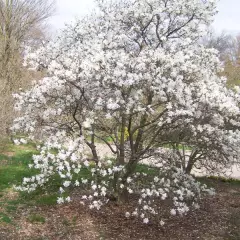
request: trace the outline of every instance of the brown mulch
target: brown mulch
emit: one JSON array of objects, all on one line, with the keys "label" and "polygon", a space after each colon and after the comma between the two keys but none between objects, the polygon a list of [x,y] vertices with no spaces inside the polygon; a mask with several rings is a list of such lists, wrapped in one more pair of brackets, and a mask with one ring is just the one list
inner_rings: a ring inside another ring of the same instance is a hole
[{"label": "brown mulch", "polygon": [[[127,209],[127,207],[120,206],[113,202],[105,209],[95,212],[80,204],[78,198],[69,204],[59,206],[32,207],[27,209],[24,207],[18,211],[14,220],[15,225],[4,224],[0,223],[0,240],[85,240],[165,240],[193,240],[197,239],[206,240],[240,240],[240,185],[233,185],[228,183],[216,182],[214,184],[217,192],[216,196],[207,198],[203,201],[200,209],[185,216],[165,219],[166,224],[162,227],[156,222],[150,223],[144,226],[138,219],[132,218],[129,219],[125,218],[124,213]],[[45,218],[45,223],[35,223],[29,222],[27,217],[32,213],[39,214]],[[130,205],[135,199],[130,199]]]}]

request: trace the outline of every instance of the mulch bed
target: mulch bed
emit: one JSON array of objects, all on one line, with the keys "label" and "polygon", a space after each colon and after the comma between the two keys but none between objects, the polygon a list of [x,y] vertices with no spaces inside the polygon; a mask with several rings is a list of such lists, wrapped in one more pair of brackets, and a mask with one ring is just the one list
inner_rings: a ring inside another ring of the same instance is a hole
[{"label": "mulch bed", "polygon": [[[166,224],[162,227],[156,222],[150,223],[147,226],[137,219],[133,218],[127,219],[124,214],[128,207],[124,206],[120,206],[113,202],[106,209],[98,211],[93,211],[80,204],[78,198],[68,204],[64,205],[37,207],[26,207],[19,208],[16,214],[13,225],[0,223],[0,239],[7,240],[62,240],[129,240],[193,240],[197,239],[216,240],[240,240],[240,185],[221,182],[214,180],[213,183],[217,192],[216,196],[204,199],[199,210],[182,217],[171,217],[165,220]],[[45,223],[35,223],[29,222],[27,216],[34,213],[45,217]],[[130,199],[129,205],[134,205],[135,199]]]}]

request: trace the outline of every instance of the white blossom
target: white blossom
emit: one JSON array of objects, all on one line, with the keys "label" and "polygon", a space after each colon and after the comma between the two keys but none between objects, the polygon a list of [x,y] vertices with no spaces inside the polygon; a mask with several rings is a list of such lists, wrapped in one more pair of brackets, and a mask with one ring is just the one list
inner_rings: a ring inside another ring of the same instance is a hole
[{"label": "white blossom", "polygon": [[171,215],[175,216],[176,214],[176,210],[175,209],[171,209],[170,214],[171,212]]},{"label": "white blossom", "polygon": [[144,224],[148,224],[149,223],[149,219],[148,218],[144,218],[143,221]]},{"label": "white blossom", "polygon": [[162,219],[160,222],[161,227],[162,226],[166,224],[165,223]]},{"label": "white blossom", "polygon": [[58,197],[57,202],[59,204],[65,203],[64,202],[64,198],[62,197]]},{"label": "white blossom", "polygon": [[128,212],[126,212],[125,215],[126,218],[129,218],[130,217],[130,213]]}]

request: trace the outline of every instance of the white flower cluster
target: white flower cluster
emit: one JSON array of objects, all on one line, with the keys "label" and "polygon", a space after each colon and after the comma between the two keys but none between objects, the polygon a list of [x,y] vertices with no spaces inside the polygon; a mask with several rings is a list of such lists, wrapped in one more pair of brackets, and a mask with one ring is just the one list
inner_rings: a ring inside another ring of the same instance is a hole
[{"label": "white flower cluster", "polygon": [[[39,173],[29,178],[24,177],[22,186],[18,186],[14,187],[18,190],[32,192],[38,187],[42,187],[50,180],[53,175],[58,174],[61,180],[62,186],[59,191],[63,193],[65,188],[69,187],[70,185],[74,185],[74,177],[80,172],[82,165],[88,163],[83,153],[83,138],[75,138],[74,140],[65,136],[64,138],[60,138],[60,135],[64,136],[64,133],[59,133],[57,142],[55,137],[50,139],[42,146],[38,147],[40,154],[38,155],[33,155],[33,163],[28,165],[30,166],[28,167],[37,169]],[[61,198],[58,202],[62,202]]]},{"label": "white flower cluster", "polygon": [[15,145],[26,144],[29,142],[25,139],[21,138],[22,139],[14,139],[13,141]]},{"label": "white flower cluster", "polygon": [[[192,207],[192,210],[199,208],[198,203],[202,196],[207,195],[214,195],[215,193],[214,189],[208,188],[204,183],[203,185],[198,182],[191,176],[183,172],[183,170],[174,167],[164,171],[160,170],[159,175],[156,174],[152,181],[147,180],[150,176],[143,174],[138,173],[134,174],[135,178],[134,184],[133,191],[140,194],[137,208],[132,212],[132,216],[136,216],[141,218],[144,223],[148,223],[152,217],[159,219],[166,206],[161,203],[163,201],[167,201],[170,208],[171,208],[170,213],[173,217],[178,214],[181,215],[187,214]],[[140,181],[142,182],[141,186],[137,188],[135,184]]]},{"label": "white flower cluster", "polygon": [[114,183],[114,177],[116,174],[120,174],[124,172],[124,167],[122,166],[113,166],[111,161],[110,160],[106,163],[102,163],[100,162],[97,164],[93,165],[90,170],[91,172],[91,180],[89,181],[89,185],[88,194],[82,196],[82,204],[88,204],[89,208],[91,209],[95,209],[99,210],[104,204],[108,203],[111,198],[115,195],[116,191],[116,186],[117,182]]}]

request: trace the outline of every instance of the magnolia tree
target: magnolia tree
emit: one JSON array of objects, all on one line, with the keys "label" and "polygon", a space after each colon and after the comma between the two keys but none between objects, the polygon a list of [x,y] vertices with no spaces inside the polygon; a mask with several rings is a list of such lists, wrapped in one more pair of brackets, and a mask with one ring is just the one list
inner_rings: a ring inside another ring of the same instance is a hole
[{"label": "magnolia tree", "polygon": [[[29,51],[25,63],[36,69],[46,69],[47,77],[35,83],[29,91],[16,94],[16,107],[23,115],[15,120],[13,128],[14,132],[25,132],[31,139],[40,135],[43,143],[39,149],[40,155],[33,156],[33,167],[39,170],[39,174],[30,178],[24,178],[23,184],[16,189],[31,191],[46,184],[56,172],[62,181],[58,203],[72,200],[64,193],[69,186],[79,186],[82,190],[82,203],[98,209],[112,199],[124,202],[130,199],[128,194],[135,194],[140,198],[132,213],[127,212],[126,217],[133,215],[141,217],[144,223],[148,223],[151,215],[161,220],[161,201],[167,199],[173,202],[170,211],[172,215],[187,213],[191,207],[196,208],[198,199],[205,193],[213,193],[207,187],[197,182],[188,174],[195,164],[204,163],[210,166],[214,163],[228,164],[238,160],[239,154],[238,145],[240,141],[239,126],[239,89],[232,90],[226,89],[226,80],[218,75],[222,68],[215,50],[204,48],[198,41],[203,35],[207,26],[211,23],[215,12],[215,1],[189,0],[139,0],[111,1],[99,0],[97,11],[66,27],[58,38],[34,52]],[[136,171],[139,161],[153,157],[159,160],[159,170],[155,169],[151,174]],[[114,158],[107,160],[101,159],[96,147],[96,141],[101,142],[111,151]],[[81,171],[87,168],[91,174],[86,178],[82,178]],[[173,146],[173,150],[164,150],[166,146]]]}]

